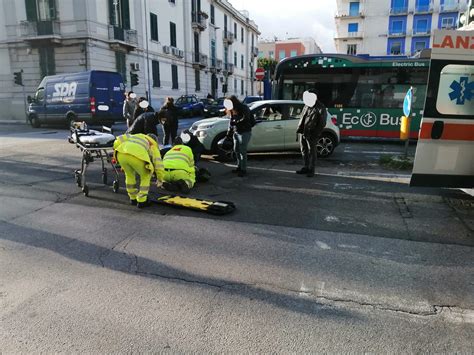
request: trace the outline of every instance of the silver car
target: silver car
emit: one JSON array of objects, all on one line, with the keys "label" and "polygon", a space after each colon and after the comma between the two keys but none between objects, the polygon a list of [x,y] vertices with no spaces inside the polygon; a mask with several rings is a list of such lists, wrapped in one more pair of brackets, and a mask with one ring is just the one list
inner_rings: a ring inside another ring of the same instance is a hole
[{"label": "silver car", "polygon": [[[296,130],[304,105],[303,101],[279,100],[268,100],[253,103],[250,108],[255,117],[257,123],[252,130],[252,135],[247,152],[289,151],[292,150],[299,150],[299,143],[297,140]],[[190,130],[199,140],[204,146],[206,150],[214,154],[223,155],[226,153],[219,150],[218,143],[221,139],[225,137],[228,127],[229,119],[225,117],[216,117],[197,121],[193,124]],[[328,112],[326,125],[318,142],[317,150],[320,157],[326,157],[332,154],[335,148],[340,142],[340,131]]]}]

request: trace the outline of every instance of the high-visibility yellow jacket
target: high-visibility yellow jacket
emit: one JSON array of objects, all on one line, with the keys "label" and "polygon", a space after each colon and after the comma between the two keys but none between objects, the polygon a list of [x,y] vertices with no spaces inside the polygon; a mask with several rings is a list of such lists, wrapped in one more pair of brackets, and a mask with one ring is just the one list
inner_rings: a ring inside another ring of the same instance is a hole
[{"label": "high-visibility yellow jacket", "polygon": [[144,134],[125,134],[116,138],[114,145],[114,156],[116,160],[116,152],[132,155],[141,160],[147,163],[146,167],[150,172],[155,173],[159,181],[163,181],[164,175],[164,167],[157,142],[150,137]]},{"label": "high-visibility yellow jacket", "polygon": [[191,148],[187,146],[183,145],[175,145],[165,154],[163,160],[165,170],[166,169],[184,170],[191,174],[195,173],[193,152]]}]

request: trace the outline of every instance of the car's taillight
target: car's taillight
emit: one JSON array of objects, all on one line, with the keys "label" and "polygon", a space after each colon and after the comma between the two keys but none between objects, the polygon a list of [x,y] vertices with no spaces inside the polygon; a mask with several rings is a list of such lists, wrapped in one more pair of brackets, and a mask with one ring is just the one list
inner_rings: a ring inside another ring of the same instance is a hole
[{"label": "car's taillight", "polygon": [[94,97],[90,97],[90,110],[92,114],[95,114],[96,112],[96,102]]},{"label": "car's taillight", "polygon": [[331,119],[332,123],[335,125],[337,125],[337,117],[336,116],[332,116]]}]

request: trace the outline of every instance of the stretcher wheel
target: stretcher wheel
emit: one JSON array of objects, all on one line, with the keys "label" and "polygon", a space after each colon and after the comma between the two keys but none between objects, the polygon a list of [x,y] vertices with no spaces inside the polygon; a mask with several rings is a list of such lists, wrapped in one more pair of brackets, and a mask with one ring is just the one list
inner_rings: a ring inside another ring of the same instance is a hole
[{"label": "stretcher wheel", "polygon": [[84,185],[82,189],[82,191],[84,195],[84,196],[88,197],[89,190],[87,185]]},{"label": "stretcher wheel", "polygon": [[102,172],[102,181],[104,185],[107,185],[107,169],[104,169]]},{"label": "stretcher wheel", "polygon": [[113,191],[116,193],[118,193],[119,189],[119,182],[118,180],[114,180],[113,183]]}]

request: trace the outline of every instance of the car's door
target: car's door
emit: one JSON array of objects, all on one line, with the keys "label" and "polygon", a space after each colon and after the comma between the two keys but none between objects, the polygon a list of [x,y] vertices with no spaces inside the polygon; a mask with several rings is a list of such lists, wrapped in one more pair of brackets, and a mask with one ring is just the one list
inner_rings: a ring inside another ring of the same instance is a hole
[{"label": "car's door", "polygon": [[286,105],[284,125],[284,142],[285,150],[290,150],[299,149],[299,143],[297,140],[297,136],[296,132],[299,120],[300,120],[302,111],[304,107],[304,103],[295,103],[293,104],[288,104]]},{"label": "car's door", "polygon": [[284,150],[283,107],[281,104],[267,104],[259,106],[252,111],[255,116],[255,119],[257,123],[252,130],[252,137],[249,144],[248,151],[271,151]]}]

